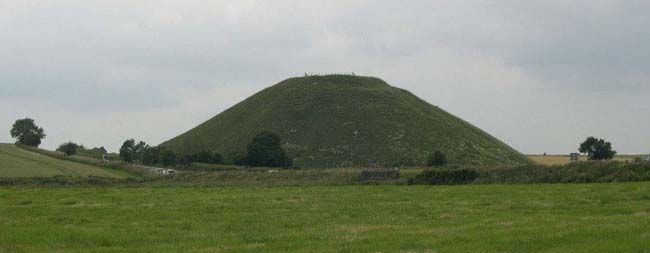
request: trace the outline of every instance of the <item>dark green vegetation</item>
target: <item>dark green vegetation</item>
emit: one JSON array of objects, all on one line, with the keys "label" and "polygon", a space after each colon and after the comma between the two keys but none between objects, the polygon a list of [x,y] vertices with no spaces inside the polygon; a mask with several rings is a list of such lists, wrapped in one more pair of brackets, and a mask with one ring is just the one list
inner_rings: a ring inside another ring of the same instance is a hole
[{"label": "dark green vegetation", "polygon": [[446,155],[450,164],[493,165],[509,165],[530,163],[527,158],[495,138],[466,122],[420,99],[407,91],[393,87],[378,78],[338,75],[291,78],[258,93],[188,132],[159,145],[181,154],[190,154],[206,150],[229,155],[227,160],[236,161],[244,153],[250,140],[262,130],[278,133],[283,141],[283,146],[297,167],[356,167],[368,165],[369,161],[375,161],[384,166],[424,166],[428,156],[433,150],[440,150]]},{"label": "dark green vegetation", "polygon": [[120,148],[119,155],[121,160],[127,162],[132,162],[136,160],[141,159],[145,151],[149,146],[145,142],[141,141],[136,144],[136,141],[133,139],[127,139]]},{"label": "dark green vegetation", "polygon": [[72,142],[66,142],[68,143],[64,143],[59,146],[56,151],[62,152],[68,156],[71,156],[76,154],[79,147],[78,145]]},{"label": "dark green vegetation", "polygon": [[292,167],[292,159],[287,156],[281,145],[281,138],[276,134],[266,131],[262,131],[254,137],[247,147],[247,155],[245,159],[245,164],[251,166],[281,167]]},{"label": "dark green vegetation", "polygon": [[17,143],[30,146],[37,147],[41,144],[41,140],[46,137],[46,135],[43,128],[39,127],[35,124],[34,120],[29,118],[22,119],[16,120],[12,127],[10,131],[11,137],[17,139]]},{"label": "dark green vegetation", "polygon": [[230,188],[0,188],[0,252],[338,252],[644,252],[650,249],[650,183],[627,183],[623,184],[493,185],[469,186],[411,187],[387,186]]},{"label": "dark green vegetation", "polygon": [[[366,168],[295,169],[279,170],[268,167],[255,167],[198,163],[190,165],[177,165],[175,176],[166,176],[154,171],[155,168],[117,161],[106,161],[75,155],[70,157],[62,153],[23,146],[22,148],[48,156],[59,162],[74,162],[69,166],[81,166],[88,165],[122,175],[125,180],[101,180],[94,178],[83,181],[73,175],[69,178],[59,177],[45,180],[44,177],[69,174],[45,173],[56,169],[47,164],[27,177],[38,177],[31,180],[6,180],[0,174],[0,185],[119,185],[200,186],[278,186],[339,185],[378,184],[384,185],[429,184],[439,185],[460,184],[518,184],[541,183],[594,183],[617,182],[650,181],[650,162],[580,162],[557,166],[529,165],[510,167],[474,167],[450,166],[427,169],[420,167],[396,169]],[[21,158],[9,153],[0,162]],[[170,153],[168,158],[163,154],[163,160],[174,160],[175,154]],[[18,173],[14,170],[5,170],[6,174]],[[6,145],[15,150],[17,147]],[[19,150],[28,154],[32,152]],[[90,173],[96,177],[103,176]],[[30,171],[29,167],[24,171]]]},{"label": "dark green vegetation", "polygon": [[455,170],[426,170],[416,176],[408,181],[409,184],[436,185],[449,185],[470,184],[474,182],[480,176],[479,172],[475,170],[465,169],[457,169]]},{"label": "dark green vegetation", "polygon": [[590,160],[610,160],[615,156],[617,152],[613,150],[611,143],[606,141],[602,139],[598,139],[594,137],[589,137],[579,146],[579,152],[588,154]]},{"label": "dark green vegetation", "polygon": [[635,163],[614,161],[609,162],[592,161],[590,162],[578,162],[565,165],[549,166],[521,166],[521,167],[485,169],[481,171],[481,176],[473,183],[513,184],[542,183],[593,183],[616,182],[650,181],[650,162],[644,162]]},{"label": "dark green vegetation", "polygon": [[129,163],[136,163],[151,166],[157,165],[162,166],[172,167],[180,164],[184,166],[188,166],[194,163],[217,164],[224,164],[224,157],[219,153],[210,152],[205,150],[197,153],[180,155],[169,149],[149,146],[149,145],[142,141],[136,143],[135,139],[127,139],[120,148],[119,159],[122,161]]},{"label": "dark green vegetation", "polygon": [[118,178],[124,177],[124,173],[95,166],[57,159],[44,155],[22,149],[12,144],[0,144],[0,178],[15,178],[38,177],[66,176],[75,177],[86,177],[90,176]]},{"label": "dark green vegetation", "polygon": [[438,167],[447,165],[448,162],[446,157],[443,153],[439,151],[436,151],[430,155],[427,162],[427,166],[434,166]]}]

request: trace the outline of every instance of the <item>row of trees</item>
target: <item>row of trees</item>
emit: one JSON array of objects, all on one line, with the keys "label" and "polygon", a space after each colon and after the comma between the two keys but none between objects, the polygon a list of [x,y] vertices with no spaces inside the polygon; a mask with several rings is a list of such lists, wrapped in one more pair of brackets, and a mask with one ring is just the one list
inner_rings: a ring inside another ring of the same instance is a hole
[{"label": "row of trees", "polygon": [[[172,166],[178,164],[190,164],[196,162],[202,163],[225,164],[222,154],[203,151],[193,154],[180,155],[170,150],[150,146],[142,141],[136,142],[133,138],[124,142],[119,151],[120,159],[127,162],[139,161],[146,165],[161,164],[167,166]],[[274,167],[293,167],[293,161],[281,147],[281,139],[277,134],[263,130],[255,136],[247,146],[247,152],[233,156],[232,160],[234,164],[240,165]],[[37,147],[46,136],[44,129],[36,125],[32,118],[23,118],[15,121],[10,131],[11,136],[16,139],[18,144]],[[588,155],[591,160],[610,160],[616,155],[616,151],[612,149],[612,143],[593,137],[589,137],[579,146],[579,151]],[[428,157],[427,166],[444,166],[448,162],[446,157],[441,151],[435,151]],[[74,155],[77,150],[84,147],[71,142],[61,144],[57,150],[69,155]]]},{"label": "row of trees", "polygon": [[[224,157],[219,153],[206,151],[202,151],[192,154],[178,154],[171,150],[152,147],[141,141],[136,143],[135,139],[129,139],[124,142],[119,153],[121,160],[128,162],[139,161],[146,165],[160,164],[164,166],[174,166],[178,164],[189,165],[193,163],[225,164]],[[292,160],[281,147],[281,138],[276,134],[264,131],[256,135],[248,145],[246,153],[233,155],[232,163],[238,165],[272,167],[293,167]]]},{"label": "row of trees", "polygon": [[150,146],[142,141],[137,142],[133,139],[127,139],[122,145],[119,151],[119,156],[122,161],[128,162],[132,162],[139,161],[143,164],[147,165],[151,165],[160,164],[164,166],[174,166],[177,164],[178,158],[177,154],[170,150]]}]

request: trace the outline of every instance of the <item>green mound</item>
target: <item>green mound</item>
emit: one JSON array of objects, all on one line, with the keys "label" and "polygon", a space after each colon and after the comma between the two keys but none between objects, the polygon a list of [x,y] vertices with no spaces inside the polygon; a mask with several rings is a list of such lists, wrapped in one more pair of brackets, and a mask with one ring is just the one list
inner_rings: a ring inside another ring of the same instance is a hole
[{"label": "green mound", "polygon": [[293,77],[256,94],[186,133],[161,144],[162,148],[168,148],[180,153],[194,153],[204,150],[220,152],[227,155],[232,153],[245,151],[247,144],[258,131],[266,130],[278,133],[283,139],[285,149],[295,159],[294,164],[301,167],[332,167],[365,166],[372,160],[383,166],[404,166],[423,165],[433,150],[443,150],[451,164],[482,165],[510,165],[528,163],[528,159],[502,142],[470,124],[422,100],[405,90],[393,87],[378,78],[341,75]]}]

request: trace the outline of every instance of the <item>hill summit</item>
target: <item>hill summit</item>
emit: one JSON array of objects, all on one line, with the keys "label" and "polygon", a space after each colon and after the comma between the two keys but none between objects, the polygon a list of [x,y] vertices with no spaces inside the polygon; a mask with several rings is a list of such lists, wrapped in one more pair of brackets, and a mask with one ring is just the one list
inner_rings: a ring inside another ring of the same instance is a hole
[{"label": "hill summit", "polygon": [[193,129],[160,145],[180,153],[193,153],[205,150],[218,152],[227,155],[245,151],[248,143],[257,133],[264,130],[278,133],[282,138],[284,148],[294,160],[294,164],[300,167],[334,167],[365,166],[372,160],[383,166],[406,166],[423,165],[434,150],[440,150],[447,156],[450,164],[481,165],[511,165],[527,163],[527,158],[505,144],[476,127],[422,100],[405,90],[393,87],[378,78],[344,75],[327,75],[323,76],[309,76],[287,79],[254,95]]}]

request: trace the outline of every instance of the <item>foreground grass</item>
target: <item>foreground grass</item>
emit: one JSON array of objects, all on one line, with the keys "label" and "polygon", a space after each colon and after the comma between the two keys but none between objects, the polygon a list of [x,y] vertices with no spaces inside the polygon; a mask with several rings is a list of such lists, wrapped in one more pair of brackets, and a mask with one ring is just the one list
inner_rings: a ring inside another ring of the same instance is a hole
[{"label": "foreground grass", "polygon": [[0,188],[0,252],[543,252],[640,252],[650,249],[650,183],[626,183],[621,184],[529,185],[492,185],[437,187],[375,186],[309,187],[173,188]]},{"label": "foreground grass", "polygon": [[12,144],[0,144],[0,178],[15,178],[38,177],[65,176],[76,176],[80,177],[91,176],[118,178],[126,176],[127,174],[94,166],[57,159],[40,154],[24,150]]}]

